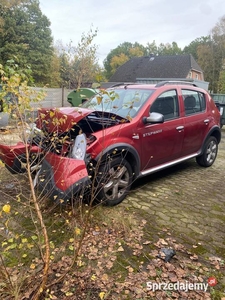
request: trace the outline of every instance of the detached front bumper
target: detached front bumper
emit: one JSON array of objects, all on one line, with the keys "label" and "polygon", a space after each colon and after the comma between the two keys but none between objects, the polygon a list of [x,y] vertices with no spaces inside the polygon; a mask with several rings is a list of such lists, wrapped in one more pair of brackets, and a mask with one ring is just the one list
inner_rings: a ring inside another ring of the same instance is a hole
[{"label": "detached front bumper", "polygon": [[[24,143],[20,142],[13,146],[10,146],[2,144],[0,144],[0,159],[4,162],[7,169],[12,173],[22,173],[26,171],[26,167],[22,165],[27,163],[26,162],[26,146]],[[37,155],[41,154],[41,150],[38,146],[27,145],[30,158],[32,154],[36,154]]]},{"label": "detached front bumper", "polygon": [[86,189],[90,186],[91,182],[90,178],[89,178],[86,166],[85,161],[66,157],[62,157],[52,153],[47,153],[43,162],[39,173],[38,174],[37,182],[38,188],[40,192],[40,196],[45,196],[59,203],[64,203],[68,202],[82,191]]}]

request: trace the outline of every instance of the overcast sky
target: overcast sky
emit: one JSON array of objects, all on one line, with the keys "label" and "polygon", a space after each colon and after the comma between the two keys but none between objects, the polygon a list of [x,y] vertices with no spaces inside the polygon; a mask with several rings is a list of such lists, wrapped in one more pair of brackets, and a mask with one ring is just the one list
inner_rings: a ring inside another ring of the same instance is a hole
[{"label": "overcast sky", "polygon": [[40,0],[40,7],[43,14],[47,16],[51,23],[52,34],[55,42],[61,40],[65,47],[71,40],[75,47],[80,40],[82,33],[87,33],[91,28],[98,29],[98,33],[93,43],[98,45],[98,52],[99,63],[101,64],[111,50],[115,48],[124,42],[137,42],[145,46],[148,42],[151,43],[155,40],[156,44],[177,42],[178,46],[182,48],[197,38],[208,35],[212,29],[225,14],[225,0],[219,0],[135,0],[71,0]]}]

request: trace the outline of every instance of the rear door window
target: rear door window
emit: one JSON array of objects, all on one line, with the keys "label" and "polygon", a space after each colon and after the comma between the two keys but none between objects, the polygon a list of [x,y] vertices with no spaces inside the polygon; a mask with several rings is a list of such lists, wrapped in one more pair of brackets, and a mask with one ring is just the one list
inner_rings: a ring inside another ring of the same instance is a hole
[{"label": "rear door window", "polygon": [[185,113],[186,116],[194,114],[197,114],[205,111],[206,107],[206,100],[204,94],[200,92],[189,90],[182,89],[182,94],[184,103]]}]

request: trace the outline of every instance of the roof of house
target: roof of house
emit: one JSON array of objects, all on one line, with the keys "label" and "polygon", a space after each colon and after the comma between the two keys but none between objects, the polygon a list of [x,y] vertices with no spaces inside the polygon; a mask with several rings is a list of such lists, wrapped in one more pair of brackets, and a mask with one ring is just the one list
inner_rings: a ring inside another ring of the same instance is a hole
[{"label": "roof of house", "polygon": [[168,55],[154,56],[134,57],[119,67],[109,81],[112,82],[135,82],[137,78],[187,78],[188,74],[191,69],[201,72],[203,72],[191,54],[185,54],[183,55]]}]

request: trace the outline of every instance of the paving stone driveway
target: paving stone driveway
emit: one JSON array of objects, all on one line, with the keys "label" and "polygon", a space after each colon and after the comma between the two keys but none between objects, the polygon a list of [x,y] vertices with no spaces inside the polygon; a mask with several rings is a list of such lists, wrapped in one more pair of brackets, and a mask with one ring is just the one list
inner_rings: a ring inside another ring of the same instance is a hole
[{"label": "paving stone driveway", "polygon": [[149,222],[146,226],[146,231],[153,235],[164,228],[168,228],[177,241],[181,242],[187,246],[198,245],[198,251],[207,255],[216,255],[225,257],[225,128],[222,131],[222,137],[217,158],[213,166],[209,168],[203,168],[199,166],[194,159],[171,168],[151,175],[141,179],[134,183],[132,190],[122,204],[126,209],[135,210]]}]

